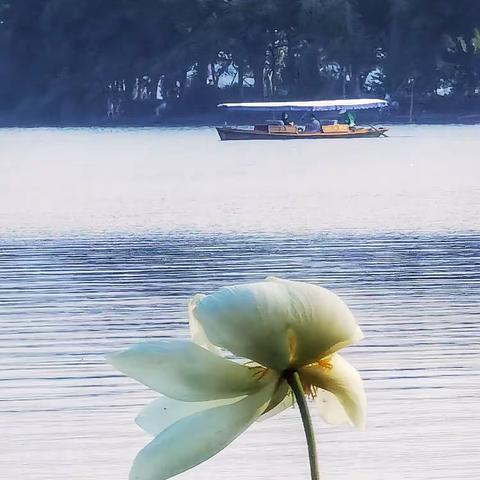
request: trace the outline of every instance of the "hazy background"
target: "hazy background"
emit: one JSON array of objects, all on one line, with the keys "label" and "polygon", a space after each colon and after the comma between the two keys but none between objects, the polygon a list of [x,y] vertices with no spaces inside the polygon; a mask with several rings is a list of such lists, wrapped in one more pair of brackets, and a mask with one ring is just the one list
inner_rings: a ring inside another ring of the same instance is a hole
[{"label": "hazy background", "polygon": [[220,101],[275,99],[322,99],[371,96],[389,99],[392,108],[383,114],[389,119],[431,121],[478,120],[480,90],[480,11],[477,0],[229,0],[0,0],[0,124],[16,125],[49,124],[98,124],[104,122],[142,124],[182,117],[184,121],[204,121]]}]

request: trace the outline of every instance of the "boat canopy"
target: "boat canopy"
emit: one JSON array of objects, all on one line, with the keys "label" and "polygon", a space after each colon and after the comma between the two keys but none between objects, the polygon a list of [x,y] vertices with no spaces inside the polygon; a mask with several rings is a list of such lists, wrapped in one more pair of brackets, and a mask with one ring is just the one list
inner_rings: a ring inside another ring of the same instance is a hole
[{"label": "boat canopy", "polygon": [[220,107],[242,111],[324,111],[347,110],[369,109],[376,108],[382,108],[387,106],[387,101],[379,99],[341,99],[337,100],[326,100],[306,101],[284,102],[257,102],[235,103],[224,103],[217,105]]}]

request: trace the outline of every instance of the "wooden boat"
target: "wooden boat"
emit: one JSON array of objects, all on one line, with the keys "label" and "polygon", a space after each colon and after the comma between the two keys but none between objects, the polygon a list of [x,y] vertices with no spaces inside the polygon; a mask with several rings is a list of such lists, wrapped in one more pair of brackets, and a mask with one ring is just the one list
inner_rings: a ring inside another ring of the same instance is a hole
[{"label": "wooden boat", "polygon": [[[385,136],[388,129],[383,127],[349,125],[335,121],[331,121],[327,124],[322,124],[319,130],[313,131],[307,128],[291,124],[285,124],[281,121],[273,120],[260,125],[256,125],[248,128],[231,126],[217,127],[217,131],[221,140],[281,140],[304,139],[370,138]],[[376,99],[342,99],[337,100],[286,102],[265,102],[231,103],[220,104],[219,107],[240,111],[292,112],[290,111],[305,112],[340,111],[346,112],[352,110],[379,108],[387,106],[387,101]]]},{"label": "wooden boat", "polygon": [[217,131],[221,140],[271,140],[314,139],[356,138],[373,138],[382,136],[386,136],[387,128],[381,127],[351,127],[342,124],[332,125],[323,125],[320,132],[313,132],[303,131],[300,127],[289,125],[270,125],[257,125],[252,128],[217,127]]}]

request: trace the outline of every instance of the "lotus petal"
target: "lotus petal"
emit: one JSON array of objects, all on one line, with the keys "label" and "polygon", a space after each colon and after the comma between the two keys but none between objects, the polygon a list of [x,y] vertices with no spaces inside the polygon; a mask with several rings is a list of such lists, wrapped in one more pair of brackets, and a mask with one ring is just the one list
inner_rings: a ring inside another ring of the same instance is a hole
[{"label": "lotus petal", "polygon": [[258,419],[259,423],[279,414],[285,410],[293,406],[295,402],[294,395],[286,381],[282,381],[280,385],[278,385],[273,395],[270,403],[267,407],[262,415]]},{"label": "lotus petal", "polygon": [[201,294],[197,294],[193,297],[192,297],[188,303],[188,308],[189,322],[190,332],[193,342],[199,345],[217,355],[223,356],[221,350],[210,342],[203,328],[193,312],[197,304],[205,295]]},{"label": "lotus petal", "polygon": [[[365,425],[366,413],[366,397],[362,380],[357,370],[348,362],[338,354],[334,354],[329,358],[315,364],[304,367],[298,370],[303,382],[332,393],[339,401],[351,423],[358,428],[363,429]],[[327,397],[324,407],[324,416],[339,419],[338,409],[338,405]]]},{"label": "lotus petal", "polygon": [[362,333],[349,309],[341,299],[333,293],[316,285],[272,278],[262,282],[222,288],[212,294],[198,299],[194,311],[194,315],[203,328],[210,342],[228,350],[238,356],[251,359],[267,367],[282,371],[288,368],[297,368],[330,354],[345,346],[361,339]]},{"label": "lotus petal", "polygon": [[242,400],[232,404],[202,411],[180,420],[162,432],[140,452],[136,457],[130,473],[130,480],[165,480],[197,465],[208,459],[223,449],[255,421],[269,403],[276,381],[269,384],[256,393],[248,396]]},{"label": "lotus petal", "polygon": [[167,428],[183,418],[205,410],[235,403],[246,397],[242,397],[200,402],[184,402],[163,396],[155,400],[143,409],[137,416],[135,420],[138,425],[146,432],[154,436],[157,435]]},{"label": "lotus petal", "polygon": [[277,379],[278,375],[270,371],[264,371],[259,375],[257,370],[220,357],[189,341],[166,340],[155,342],[143,343],[135,345],[129,349],[112,355],[109,359],[112,365],[120,371],[168,397],[184,401],[205,401],[243,396],[257,391],[265,384],[273,379]]},{"label": "lotus petal", "polygon": [[329,391],[320,389],[316,392],[315,400],[322,418],[325,422],[331,425],[353,425],[343,406],[335,395]]}]

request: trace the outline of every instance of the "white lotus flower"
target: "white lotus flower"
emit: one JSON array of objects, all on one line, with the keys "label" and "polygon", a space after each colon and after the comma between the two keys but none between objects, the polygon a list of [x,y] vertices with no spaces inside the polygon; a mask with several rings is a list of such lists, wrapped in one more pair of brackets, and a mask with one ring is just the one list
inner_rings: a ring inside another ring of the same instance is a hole
[{"label": "white lotus flower", "polygon": [[[362,334],[347,306],[332,292],[312,284],[270,278],[262,282],[222,288],[211,295],[196,295],[189,304],[190,327],[193,341],[169,340],[140,344],[112,356],[109,360],[117,369],[164,395],[143,410],[136,420],[143,429],[156,437],[137,455],[130,473],[130,480],[165,480],[195,466],[221,451],[257,419],[269,417],[293,405],[295,397],[299,405],[309,441],[310,460],[315,456],[313,434],[308,428],[309,417],[304,398],[305,393],[316,399],[325,421],[336,424],[347,423],[362,428],[365,421],[366,401],[361,379],[357,371],[336,352],[340,349],[361,339]],[[245,360],[241,363],[224,358],[220,349],[226,350]]]}]

